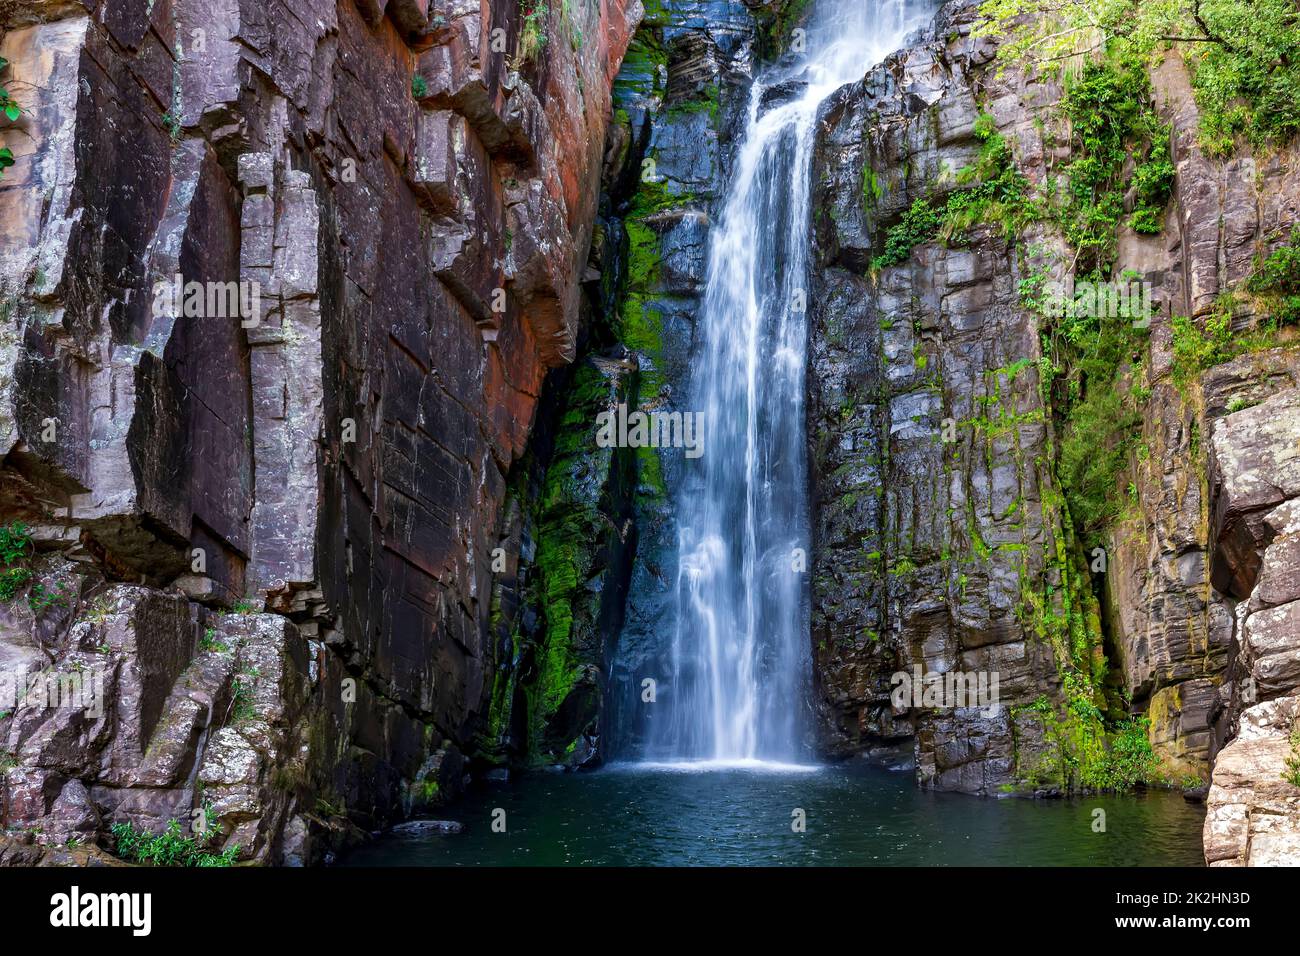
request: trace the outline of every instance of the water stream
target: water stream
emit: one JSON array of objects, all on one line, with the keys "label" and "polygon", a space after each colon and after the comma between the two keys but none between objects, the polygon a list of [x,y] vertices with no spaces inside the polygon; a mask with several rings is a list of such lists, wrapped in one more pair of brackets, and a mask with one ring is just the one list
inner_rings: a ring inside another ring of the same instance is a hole
[{"label": "water stream", "polygon": [[680,552],[675,621],[670,633],[670,676],[648,722],[644,759],[663,762],[690,761],[721,767],[798,762],[806,758],[804,738],[810,671],[806,591],[808,484],[804,431],[805,362],[808,259],[811,245],[810,184],[815,121],[820,104],[837,89],[864,76],[932,12],[932,3],[903,0],[821,0],[796,45],[795,64],[774,67],[757,77],[750,91],[746,126],[733,166],[731,182],[711,236],[704,298],[698,319],[691,407],[705,413],[705,455],[684,481],[676,506]]}]

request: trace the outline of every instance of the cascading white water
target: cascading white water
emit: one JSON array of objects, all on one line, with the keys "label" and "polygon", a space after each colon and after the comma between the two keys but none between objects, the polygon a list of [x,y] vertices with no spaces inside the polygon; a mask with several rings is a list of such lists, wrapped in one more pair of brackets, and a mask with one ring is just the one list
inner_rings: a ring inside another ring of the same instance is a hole
[{"label": "cascading white water", "polygon": [[691,408],[704,412],[704,455],[684,480],[677,504],[680,549],[676,624],[671,639],[671,682],[648,735],[646,757],[731,764],[797,761],[803,753],[803,721],[810,675],[805,573],[808,538],[804,414],[807,284],[810,238],[810,175],[815,121],[820,103],[838,88],[857,79],[896,47],[933,4],[903,0],[817,0],[798,63],[766,71],[752,85],[745,133],[734,162],[732,180],[711,238],[705,294],[697,325]]}]

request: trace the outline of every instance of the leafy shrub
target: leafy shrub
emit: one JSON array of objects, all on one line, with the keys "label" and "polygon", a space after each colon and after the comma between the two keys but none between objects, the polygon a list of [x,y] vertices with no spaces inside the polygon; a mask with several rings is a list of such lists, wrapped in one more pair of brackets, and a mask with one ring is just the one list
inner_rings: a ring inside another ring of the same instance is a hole
[{"label": "leafy shrub", "polygon": [[1123,791],[1131,789],[1138,783],[1151,782],[1157,775],[1158,761],[1149,739],[1149,718],[1144,716],[1121,722],[1112,734],[1106,762],[1099,776],[1101,788]]},{"label": "leafy shrub", "polygon": [[[0,115],[11,122],[17,120],[22,113],[21,109],[5,87],[0,86]],[[15,162],[12,151],[9,147],[1,147],[0,152],[0,176]],[[8,66],[8,61],[0,56],[0,72]]]},{"label": "leafy shrub", "polygon": [[1063,709],[1059,714],[1046,696],[1040,696],[1034,703],[1019,710],[1041,721],[1050,750],[1045,763],[1031,770],[1029,776],[1040,781],[1051,781],[1068,790],[1128,792],[1139,784],[1154,782],[1158,777],[1159,762],[1148,738],[1149,718],[1144,716],[1122,720],[1108,729],[1103,715],[1084,688],[1086,683],[1076,675],[1067,672],[1062,688],[1067,698]]},{"label": "leafy shrub", "polygon": [[1285,760],[1285,769],[1281,779],[1300,789],[1300,722],[1292,727],[1289,739],[1291,751]]},{"label": "leafy shrub", "polygon": [[32,579],[32,573],[26,568],[15,565],[24,558],[32,546],[32,540],[29,532],[25,525],[16,522],[12,524],[0,526],[0,565],[4,566],[0,573],[0,601],[10,601]]},{"label": "leafy shrub", "polygon": [[19,567],[13,567],[0,571],[0,601],[10,601],[31,579],[31,572],[25,568]]},{"label": "leafy shrub", "polygon": [[1220,309],[1207,318],[1204,332],[1198,329],[1194,321],[1186,316],[1174,316],[1172,323],[1172,341],[1173,359],[1172,376],[1176,384],[1182,387],[1194,380],[1205,370],[1230,359],[1234,353],[1231,328],[1231,312]]},{"label": "leafy shrub", "polygon": [[10,525],[0,526],[0,562],[6,567],[12,565],[24,557],[32,545],[31,534],[24,524],[16,522]]},{"label": "leafy shrub", "polygon": [[1239,136],[1256,145],[1286,142],[1300,132],[1300,13],[1294,0],[1204,0],[1200,3],[1204,31],[1211,39],[1188,50],[1186,56],[1192,68],[1193,91],[1201,113],[1201,142],[1211,153],[1228,154]]},{"label": "leafy shrub", "polygon": [[1255,273],[1247,282],[1247,291],[1263,298],[1274,319],[1281,324],[1300,324],[1300,226],[1293,230],[1289,243],[1276,250],[1261,263]]},{"label": "leafy shrub", "polygon": [[220,833],[220,827],[213,825],[208,836],[202,840],[184,836],[179,823],[173,818],[161,834],[155,835],[143,830],[138,830],[129,822],[116,823],[109,829],[114,840],[116,855],[125,860],[143,865],[194,867],[227,867],[233,865],[238,855],[239,847],[233,846],[215,854],[206,849],[207,842]]},{"label": "leafy shrub", "polygon": [[522,23],[516,50],[516,60],[519,65],[534,62],[547,42],[544,27],[549,13],[548,0],[519,0],[519,11],[522,19]]},{"label": "leafy shrub", "polygon": [[900,264],[909,258],[914,247],[932,240],[938,230],[940,218],[927,199],[917,198],[904,214],[901,220],[887,231],[884,251],[873,259],[872,266],[877,269]]},{"label": "leafy shrub", "polygon": [[[941,206],[923,198],[916,199],[898,222],[887,230],[883,252],[872,259],[872,267],[877,269],[900,264],[908,259],[914,246],[940,239],[949,245],[967,242],[967,232],[978,223],[998,223],[1009,239],[1038,213],[1029,196],[1029,183],[1015,167],[1011,149],[997,130],[991,117],[982,113],[977,119],[974,131],[982,143],[976,162],[957,173],[958,190],[950,194]],[[864,195],[869,187],[864,172]]]},{"label": "leafy shrub", "polygon": [[980,9],[985,18],[978,33],[1003,37],[998,56],[1003,63],[1030,64],[1052,71],[1074,55],[1107,52],[1146,63],[1172,47],[1185,58],[1191,71],[1193,91],[1200,113],[1200,136],[1203,146],[1212,153],[1227,154],[1240,136],[1257,145],[1284,143],[1300,132],[1300,15],[1295,0],[1092,0],[1086,3],[1063,3],[1059,0],[985,0]]},{"label": "leafy shrub", "polygon": [[[1078,80],[1067,89],[1061,108],[1072,124],[1075,157],[1067,168],[1069,187],[1060,218],[1067,237],[1079,254],[1079,267],[1085,272],[1107,273],[1114,259],[1118,225],[1124,220],[1124,194],[1131,185],[1137,198],[1130,223],[1137,232],[1152,234],[1161,232],[1163,212],[1171,193],[1175,172],[1169,153],[1169,130],[1158,118],[1151,104],[1150,84],[1143,63],[1132,59],[1114,58],[1086,63]],[[1126,178],[1124,172],[1130,155],[1139,158],[1131,177]]]}]

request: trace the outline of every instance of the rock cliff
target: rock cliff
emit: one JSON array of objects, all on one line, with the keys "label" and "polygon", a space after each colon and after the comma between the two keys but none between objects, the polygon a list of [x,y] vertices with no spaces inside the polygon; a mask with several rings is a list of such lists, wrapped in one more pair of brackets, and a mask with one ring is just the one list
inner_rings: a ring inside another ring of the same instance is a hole
[{"label": "rock cliff", "polygon": [[498,550],[509,535],[510,476],[525,453],[547,371],[575,357],[613,80],[642,9],[634,0],[549,4],[456,0],[88,0],[0,4],[0,51],[21,117],[1,133],[16,161],[0,181],[2,521],[12,540],[0,626],[0,662],[13,674],[92,674],[103,682],[102,714],[27,705],[0,708],[0,823],[13,841],[48,846],[92,838],[120,821],[156,831],[202,806],[240,856],[271,862],[315,861],[328,844],[454,794],[487,718],[497,651],[491,639],[493,581],[516,566],[519,552]]},{"label": "rock cliff", "polygon": [[[758,63],[780,56],[805,7],[799,0],[524,0],[0,0],[0,83],[23,109],[0,133],[15,161],[0,180],[0,680],[23,681],[8,704],[0,682],[0,863],[85,862],[112,847],[111,826],[159,832],[175,819],[214,851],[266,863],[310,863],[390,822],[440,805],[492,767],[593,766],[637,744],[641,676],[660,653],[677,577],[673,501],[681,482],[682,449],[597,447],[595,416],[618,406],[683,411],[709,236]],[[824,104],[815,149],[807,411],[813,535],[809,583],[818,752],[833,759],[864,755],[911,767],[920,786],[979,794],[1050,794],[1143,782],[1208,790],[1204,850],[1211,865],[1290,863],[1300,857],[1300,348],[1256,280],[1300,222],[1300,146],[1205,153],[1187,67],[1174,55],[1142,70],[1034,74],[1001,61],[970,0],[953,0],[901,50]],[[1092,326],[1054,309],[1048,289],[1083,280],[1143,284],[1155,308],[1145,319],[1125,308]],[[997,674],[998,706],[936,707],[892,699],[895,673]],[[1119,160],[1100,153],[1086,98],[1091,89],[1127,91]],[[1100,229],[1081,225],[1083,161],[1113,199]]]},{"label": "rock cliff", "polygon": [[[1156,133],[1146,147],[1130,140],[1121,186],[1143,157],[1168,148],[1171,183],[1153,229],[1118,225],[1102,273],[1106,279],[1145,282],[1154,304],[1149,326],[1125,341],[1112,386],[1130,411],[1090,449],[1090,457],[1117,456],[1107,481],[1121,500],[1095,517],[1067,458],[1071,436],[1081,434],[1077,392],[1061,393],[1055,325],[1036,290],[1085,274],[1068,225],[1044,212],[1069,187],[1082,146],[1061,76],[1027,76],[996,61],[996,43],[978,32],[974,3],[948,3],[931,29],[826,106],[816,160],[821,190],[809,385],[809,439],[814,472],[813,640],[826,752],[909,754],[921,785],[979,793],[1104,785],[1104,774],[1088,782],[1089,716],[1143,729],[1159,763],[1153,779],[1191,788],[1211,781],[1205,851],[1210,862],[1262,863],[1294,858],[1297,790],[1282,777],[1290,753],[1300,632],[1292,618],[1290,488],[1297,429],[1295,335],[1277,327],[1250,282],[1299,220],[1296,146],[1208,157],[1197,143],[1198,116],[1184,65],[1171,55],[1150,73],[1149,101]],[[999,672],[1003,707],[995,717],[971,707],[939,710],[892,704],[890,676],[918,665],[930,672]],[[1241,350],[1205,346],[1214,337],[1242,339]]]}]

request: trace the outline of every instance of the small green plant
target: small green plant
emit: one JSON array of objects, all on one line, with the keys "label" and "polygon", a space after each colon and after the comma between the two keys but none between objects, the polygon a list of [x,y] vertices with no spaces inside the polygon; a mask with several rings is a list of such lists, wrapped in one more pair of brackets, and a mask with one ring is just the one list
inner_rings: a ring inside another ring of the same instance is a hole
[{"label": "small green plant", "polygon": [[258,715],[253,695],[253,682],[260,676],[260,671],[254,667],[246,667],[235,678],[232,683],[231,719],[235,723],[243,723],[253,719]]},{"label": "small green plant", "polygon": [[1300,721],[1293,725],[1289,738],[1291,751],[1285,762],[1285,768],[1282,778],[1294,787],[1300,788]]},{"label": "small green plant", "polygon": [[13,567],[0,571],[0,601],[10,601],[30,580],[32,576],[28,569],[21,567]]},{"label": "small green plant", "polygon": [[113,606],[110,600],[106,597],[101,597],[94,602],[86,614],[86,620],[94,624],[103,624],[113,612]]},{"label": "small green plant", "polygon": [[61,583],[53,590],[47,589],[39,582],[31,585],[28,595],[28,604],[32,611],[38,615],[54,607],[67,607],[66,598],[69,592],[67,586]]},{"label": "small green plant", "polygon": [[0,563],[7,567],[12,565],[24,558],[32,546],[32,539],[29,531],[24,524],[16,522],[9,525],[0,526]]},{"label": "small green plant", "polygon": [[[0,86],[0,113],[10,122],[16,121],[23,112],[4,86]],[[4,171],[14,164],[15,160],[12,151],[9,147],[0,147],[0,176],[3,176]],[[0,73],[8,66],[8,61],[0,56]]]},{"label": "small green plant", "polygon": [[183,836],[178,820],[170,820],[161,834],[154,835],[145,830],[138,830],[129,822],[115,823],[110,829],[115,845],[115,853],[119,858],[142,865],[193,867],[229,867],[237,860],[239,846],[232,846],[218,853],[211,852],[206,846],[222,832],[209,810],[205,808],[206,817],[209,822],[206,834],[201,838]]},{"label": "small green plant", "polygon": [[180,118],[170,110],[163,114],[162,119],[162,124],[173,143],[178,143],[181,137],[181,130],[182,130]]},{"label": "small green plant", "polygon": [[548,0],[519,0],[519,10],[522,20],[516,51],[516,68],[535,61],[547,42],[544,28],[549,15]]},{"label": "small green plant", "polygon": [[260,608],[251,597],[237,602],[231,608],[231,613],[243,615],[250,615],[260,613]]},{"label": "small green plant", "polygon": [[225,653],[230,650],[229,646],[223,642],[219,640],[217,632],[214,628],[209,627],[204,632],[200,640],[200,649],[204,651],[211,651],[221,653]]},{"label": "small green plant", "polygon": [[424,98],[428,93],[428,86],[427,82],[423,76],[419,74],[415,74],[412,78],[411,89],[413,97],[418,100]]}]

